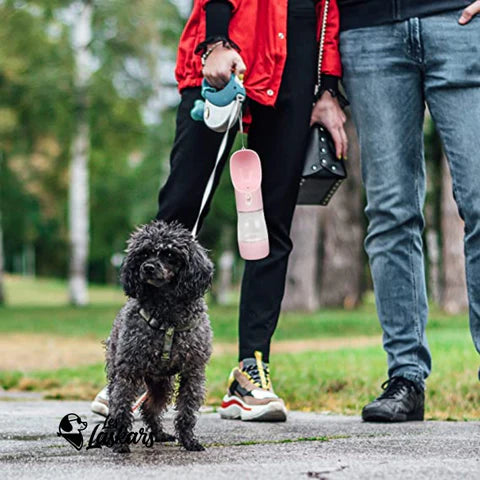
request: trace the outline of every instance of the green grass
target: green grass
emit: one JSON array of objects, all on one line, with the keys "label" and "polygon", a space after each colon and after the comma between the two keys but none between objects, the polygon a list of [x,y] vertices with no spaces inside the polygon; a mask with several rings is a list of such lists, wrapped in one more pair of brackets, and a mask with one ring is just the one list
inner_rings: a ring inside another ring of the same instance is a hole
[{"label": "green grass", "polygon": [[[101,286],[91,286],[90,291],[91,304],[87,307],[77,308],[68,306],[65,282],[58,280],[34,279],[8,276],[6,284],[8,306],[0,309],[0,332],[35,333],[45,333],[70,336],[86,336],[102,340],[107,337],[116,314],[125,300],[120,288]],[[295,340],[316,338],[349,337],[382,334],[373,303],[368,300],[362,308],[353,311],[343,310],[322,310],[314,314],[288,313],[281,315],[278,328],[275,335],[275,340]],[[236,305],[231,306],[212,306],[209,311],[216,341],[229,342],[237,342],[238,309]],[[448,316],[437,310],[433,310],[430,317],[429,330],[449,328],[468,328],[467,315]]]},{"label": "green grass", "polygon": [[[384,351],[379,347],[369,347],[285,354],[272,356],[271,367],[276,391],[282,395],[290,408],[353,414],[358,414],[365,403],[379,393],[379,388],[386,375],[386,361]],[[94,300],[91,306],[79,309],[67,306],[58,300],[58,293],[64,293],[65,284],[58,282],[41,281],[38,289],[36,280],[8,279],[6,290],[12,305],[0,309],[0,332],[31,332],[104,338],[108,335],[112,321],[123,300],[120,290],[103,287],[93,287],[91,296]],[[476,374],[480,362],[470,337],[466,315],[450,316],[433,309],[428,330],[428,335],[433,357],[433,372],[428,382],[427,397],[427,418],[460,420],[480,418],[480,390]],[[373,305],[369,301],[366,306],[356,311],[332,310],[322,311],[316,314],[286,314],[281,317],[275,340],[350,337],[381,334]],[[89,398],[105,383],[104,364],[26,373],[18,371],[0,372],[0,384],[7,388],[43,390],[49,398]],[[218,406],[224,393],[229,370],[236,362],[236,355],[213,356],[208,368],[208,404]],[[236,307],[212,307],[210,313],[216,341],[236,343],[237,321]],[[21,298],[29,295],[32,288],[44,303],[22,305]],[[12,285],[16,291],[13,302]]]},{"label": "green grass", "polygon": [[[68,289],[65,281],[60,279],[24,277],[13,275],[6,275],[5,289],[9,307],[22,307],[57,306],[62,307],[66,305],[68,300]],[[119,305],[123,302],[124,296],[120,288],[112,288],[111,286],[99,285],[94,285],[89,288],[89,294],[91,302],[96,306],[105,305],[115,306]]]},{"label": "green grass", "polygon": [[[276,390],[285,400],[291,409],[326,411],[349,414],[359,414],[363,405],[379,392],[380,384],[385,378],[385,355],[381,348],[371,347],[320,352],[306,352],[272,356],[272,375]],[[480,391],[476,377],[478,357],[470,343],[468,332],[451,329],[443,331],[434,331],[430,336],[430,343],[434,360],[434,370],[428,382],[427,397],[427,417],[433,419],[446,419],[459,420],[480,418]],[[45,391],[47,398],[79,398],[90,399],[105,383],[104,364],[100,364],[49,371],[24,373],[20,372],[0,372],[0,383],[6,388],[15,388]],[[236,359],[234,355],[223,355],[212,358],[207,370],[208,386],[208,405],[218,406],[224,393],[228,374]]]}]

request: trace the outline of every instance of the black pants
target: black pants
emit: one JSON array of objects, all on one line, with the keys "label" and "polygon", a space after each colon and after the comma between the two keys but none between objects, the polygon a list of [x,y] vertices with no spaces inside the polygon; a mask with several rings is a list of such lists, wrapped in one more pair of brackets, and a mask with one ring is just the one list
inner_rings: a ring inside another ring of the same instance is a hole
[{"label": "black pants", "polygon": [[[277,324],[284,291],[288,259],[292,246],[289,234],[296,201],[308,133],[316,71],[316,42],[315,38],[316,20],[314,14],[288,15],[288,54],[278,98],[274,108],[251,102],[252,123],[248,134],[248,146],[259,154],[262,164],[262,192],[270,245],[270,255],[262,260],[246,262],[242,285],[239,324],[239,360],[253,356],[255,350],[261,351],[266,362],[269,358],[270,341]],[[213,168],[223,134],[213,132],[201,122],[193,121],[189,115],[195,100],[200,98],[200,88],[192,88],[182,91],[182,99],[178,110],[175,141],[171,155],[171,172],[159,195],[159,207],[157,218],[169,221],[178,220],[190,230],[194,227],[204,190]],[[221,162],[214,187],[218,185],[220,174],[227,160],[227,153]],[[231,149],[236,132],[231,132],[227,152]]]}]

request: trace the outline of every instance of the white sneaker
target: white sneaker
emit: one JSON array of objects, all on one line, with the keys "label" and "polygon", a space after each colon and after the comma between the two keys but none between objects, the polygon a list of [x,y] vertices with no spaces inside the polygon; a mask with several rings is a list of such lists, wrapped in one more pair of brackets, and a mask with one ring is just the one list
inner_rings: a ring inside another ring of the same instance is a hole
[{"label": "white sneaker", "polygon": [[[106,385],[96,396],[91,405],[91,411],[94,413],[104,417],[107,417],[109,413],[108,400],[108,391]],[[148,392],[144,392],[141,396],[139,396],[132,406],[132,411],[134,415],[134,420],[140,419],[141,417],[140,407],[146,399],[147,393]]]}]

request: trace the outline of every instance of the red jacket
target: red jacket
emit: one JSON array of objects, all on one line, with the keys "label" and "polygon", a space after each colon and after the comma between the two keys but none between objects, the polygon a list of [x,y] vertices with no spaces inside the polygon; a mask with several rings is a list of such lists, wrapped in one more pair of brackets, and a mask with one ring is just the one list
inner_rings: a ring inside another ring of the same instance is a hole
[{"label": "red jacket", "polygon": [[[229,30],[230,37],[241,49],[240,53],[247,67],[244,82],[249,97],[262,104],[272,106],[276,101],[287,53],[287,0],[229,0],[233,7]],[[204,7],[209,0],[194,0],[193,10],[180,39],[175,72],[180,91],[186,87],[200,86],[202,79],[201,57],[194,53],[196,47],[205,39],[206,29],[206,18]],[[328,74],[341,77],[342,73],[338,45],[339,23],[339,12],[336,0],[330,0],[327,23],[322,72]],[[320,34],[324,0],[316,0],[318,23],[318,37]]]}]

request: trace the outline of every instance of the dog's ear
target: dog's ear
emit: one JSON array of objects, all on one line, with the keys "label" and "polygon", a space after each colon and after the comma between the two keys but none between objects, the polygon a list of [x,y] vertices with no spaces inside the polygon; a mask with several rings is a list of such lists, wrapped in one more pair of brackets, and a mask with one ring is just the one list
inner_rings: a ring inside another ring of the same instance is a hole
[{"label": "dog's ear", "polygon": [[135,261],[134,256],[130,250],[127,250],[127,254],[122,263],[120,274],[120,280],[123,287],[125,293],[128,297],[135,298],[137,297],[137,278],[135,274],[139,272],[137,270],[135,267]]},{"label": "dog's ear", "polygon": [[205,250],[202,246],[193,240],[189,250],[188,260],[186,265],[181,273],[177,284],[178,294],[193,300],[203,296],[211,285],[214,271],[214,267]]}]

